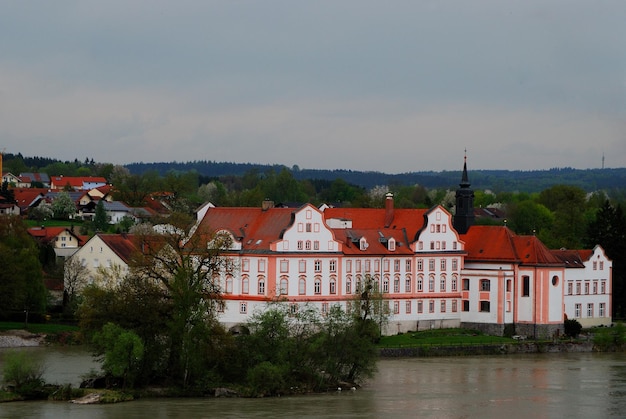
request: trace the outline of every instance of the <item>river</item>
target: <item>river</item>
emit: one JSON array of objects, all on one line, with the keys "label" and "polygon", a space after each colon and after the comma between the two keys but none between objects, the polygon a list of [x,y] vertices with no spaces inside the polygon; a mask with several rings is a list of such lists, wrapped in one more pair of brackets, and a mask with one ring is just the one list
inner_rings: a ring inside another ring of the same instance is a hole
[{"label": "river", "polygon": [[[64,402],[16,402],[0,404],[0,418],[88,418],[92,419],[173,418],[403,418],[589,418],[626,417],[626,354],[573,353],[569,354],[546,354],[441,358],[381,359],[378,365],[378,374],[363,387],[355,391],[344,389],[332,393],[303,396],[260,399],[146,399],[112,405],[77,405]],[[78,348],[23,348],[46,358],[46,381],[63,383],[80,381],[80,376],[95,366],[87,353]]]}]

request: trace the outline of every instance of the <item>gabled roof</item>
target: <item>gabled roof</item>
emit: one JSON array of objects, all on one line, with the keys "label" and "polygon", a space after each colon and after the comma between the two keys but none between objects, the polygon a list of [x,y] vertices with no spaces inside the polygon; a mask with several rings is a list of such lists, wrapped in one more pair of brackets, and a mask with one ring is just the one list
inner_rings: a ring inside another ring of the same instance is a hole
[{"label": "gabled roof", "polygon": [[16,188],[12,189],[15,199],[18,205],[22,210],[26,209],[33,204],[39,199],[46,195],[49,189],[43,188]]},{"label": "gabled roof", "polygon": [[[326,208],[322,214],[325,223],[330,219],[351,219],[351,228],[331,228],[336,240],[344,242],[343,251],[347,254],[411,254],[409,243],[424,223],[424,214],[428,211],[421,209],[396,209],[393,213],[393,220],[387,228],[384,227],[387,213],[385,209],[339,208]],[[281,239],[283,233],[293,222],[293,216],[305,206],[296,209],[272,207],[267,209],[257,208],[226,207],[228,208],[210,207],[198,227],[198,231],[207,233],[227,229],[242,245],[243,249],[254,251],[270,250],[271,243]],[[396,249],[389,252],[387,244],[390,239],[396,240]],[[361,250],[359,240],[364,238],[368,243],[367,249]]]},{"label": "gabled roof", "polygon": [[66,231],[77,239],[77,242],[79,246],[83,245],[85,241],[85,236],[81,236],[73,232],[71,228],[60,226],[51,226],[49,227],[32,227],[27,230],[30,235],[34,238],[44,243],[48,243],[54,240],[58,236],[62,233]]},{"label": "gabled roof", "polygon": [[54,188],[58,189],[62,189],[69,185],[72,189],[82,190],[86,188],[86,185],[95,184],[99,184],[106,185],[107,181],[104,177],[82,177],[60,176],[53,176],[51,179],[51,184]]},{"label": "gabled roof", "polygon": [[[429,210],[423,209],[392,209],[392,216],[387,209],[359,208],[328,208],[323,211],[325,220],[335,219],[340,220],[350,220],[352,228],[332,228],[336,238],[345,244],[343,249],[345,254],[355,254],[372,255],[389,253],[399,255],[412,253],[410,245],[424,225],[425,215]],[[396,248],[392,252],[388,248],[387,242],[393,238],[396,242]],[[366,249],[361,250],[359,240],[362,238],[366,239],[368,245]]]},{"label": "gabled roof", "polygon": [[529,265],[563,265],[562,261],[558,258],[535,236],[518,236],[507,227],[501,226],[479,226],[472,226],[462,238],[465,242],[465,249],[467,253],[466,261],[500,262],[515,263]]},{"label": "gabled roof", "polygon": [[135,253],[139,251],[137,244],[136,246],[137,236],[130,234],[98,234],[93,237],[97,237],[101,240],[121,259],[128,264]]},{"label": "gabled roof", "polygon": [[40,182],[44,184],[48,184],[50,180],[50,179],[47,173],[38,173],[24,172],[19,174],[22,177],[27,177],[31,179],[31,181],[35,181]]},{"label": "gabled roof", "polygon": [[[562,262],[568,268],[584,268],[584,260],[588,260],[589,256],[594,251],[588,250],[572,250],[561,249],[557,250],[551,250],[552,254]],[[583,257],[584,254],[587,257]]]},{"label": "gabled roof", "polygon": [[109,211],[126,212],[130,212],[131,208],[127,206],[124,202],[118,201],[110,201],[102,200],[105,211]]},{"label": "gabled roof", "polygon": [[206,234],[222,230],[227,230],[234,236],[236,240],[240,241],[245,249],[252,250],[269,250],[271,243],[280,239],[282,232],[292,223],[292,215],[296,210],[289,208],[271,208],[265,211],[260,208],[240,207],[213,207],[208,209],[207,213],[198,226],[198,231]]}]

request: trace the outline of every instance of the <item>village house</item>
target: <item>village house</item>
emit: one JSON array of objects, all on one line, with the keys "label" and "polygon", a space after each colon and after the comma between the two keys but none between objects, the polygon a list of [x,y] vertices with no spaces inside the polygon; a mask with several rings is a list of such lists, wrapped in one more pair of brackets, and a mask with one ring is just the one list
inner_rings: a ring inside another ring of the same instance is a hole
[{"label": "village house", "polygon": [[38,242],[44,245],[51,245],[53,248],[57,257],[60,258],[66,259],[75,253],[86,241],[86,237],[76,233],[72,227],[41,226],[43,227],[32,227],[27,230],[30,235]]}]

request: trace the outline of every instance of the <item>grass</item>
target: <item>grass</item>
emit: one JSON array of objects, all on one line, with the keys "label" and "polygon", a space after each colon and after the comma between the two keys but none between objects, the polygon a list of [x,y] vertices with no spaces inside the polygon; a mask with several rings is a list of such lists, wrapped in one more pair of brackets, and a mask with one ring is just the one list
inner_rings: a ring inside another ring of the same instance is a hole
[{"label": "grass", "polygon": [[413,347],[427,345],[473,345],[499,343],[507,343],[516,342],[511,338],[487,335],[474,330],[456,328],[452,329],[435,329],[415,332],[411,332],[390,336],[383,336],[377,346],[383,348],[406,347]]},{"label": "grass", "polygon": [[0,332],[4,331],[20,329],[26,330],[32,333],[53,334],[61,333],[66,332],[74,332],[79,331],[79,327],[70,325],[47,323],[30,323],[26,325],[21,322],[0,322]]},{"label": "grass", "polygon": [[57,220],[53,219],[49,220],[48,219],[44,220],[30,220],[24,220],[28,227],[39,227],[43,226],[48,227],[69,227],[73,225],[79,227],[83,224],[84,221],[75,219],[73,220]]}]

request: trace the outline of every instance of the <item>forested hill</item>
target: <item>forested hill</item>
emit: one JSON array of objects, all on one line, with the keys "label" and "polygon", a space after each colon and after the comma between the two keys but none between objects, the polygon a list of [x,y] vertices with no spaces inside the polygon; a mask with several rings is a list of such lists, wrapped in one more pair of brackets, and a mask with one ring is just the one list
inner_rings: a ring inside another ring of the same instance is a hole
[{"label": "forested hill", "polygon": [[[155,171],[163,175],[170,171],[185,172],[193,170],[204,177],[217,178],[224,176],[241,176],[251,171],[262,173],[272,170],[278,172],[285,169],[290,170],[295,178],[299,180],[309,179],[332,180],[340,178],[351,184],[369,188],[379,185],[410,185],[419,184],[428,188],[456,188],[461,179],[461,171],[423,172],[414,172],[398,174],[388,174],[379,172],[343,170],[300,169],[295,165],[292,169],[282,165],[267,165],[248,163],[237,163],[202,161],[181,163],[177,162],[145,163],[134,163],[125,166],[134,174],[140,174],[150,171]],[[557,184],[575,185],[589,191],[622,189],[626,188],[626,168],[608,169],[591,169],[556,168],[548,170],[522,171],[494,170],[469,170],[469,176],[472,188],[479,190],[490,189],[496,191],[538,192]]]}]

